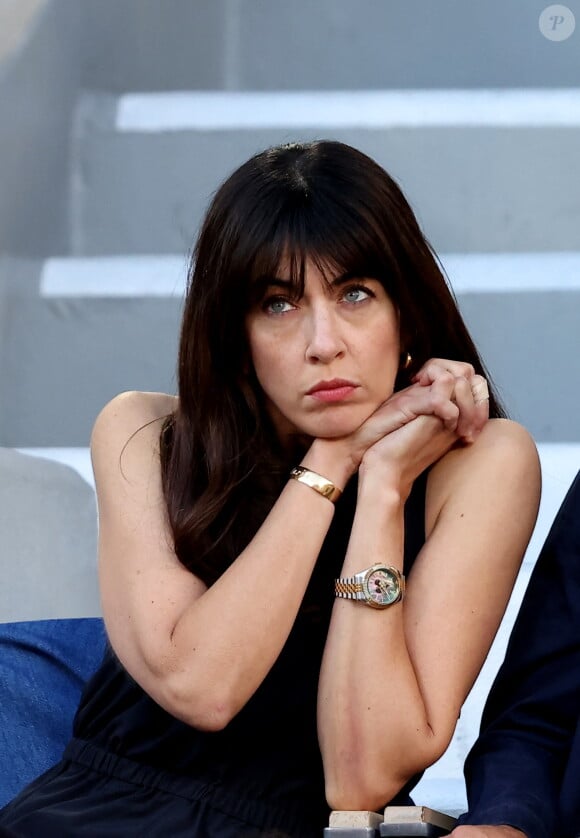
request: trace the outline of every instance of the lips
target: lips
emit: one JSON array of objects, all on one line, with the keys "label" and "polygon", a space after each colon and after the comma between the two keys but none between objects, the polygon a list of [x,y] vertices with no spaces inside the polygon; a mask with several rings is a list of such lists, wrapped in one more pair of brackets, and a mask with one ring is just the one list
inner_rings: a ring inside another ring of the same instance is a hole
[{"label": "lips", "polygon": [[345,400],[354,392],[358,385],[350,381],[339,379],[335,379],[328,381],[323,381],[319,382],[306,393],[317,401],[328,402],[339,402]]},{"label": "lips", "polygon": [[307,393],[307,395],[312,395],[321,391],[330,391],[345,388],[355,388],[357,385],[350,381],[338,378],[327,381],[321,381],[314,385]]}]

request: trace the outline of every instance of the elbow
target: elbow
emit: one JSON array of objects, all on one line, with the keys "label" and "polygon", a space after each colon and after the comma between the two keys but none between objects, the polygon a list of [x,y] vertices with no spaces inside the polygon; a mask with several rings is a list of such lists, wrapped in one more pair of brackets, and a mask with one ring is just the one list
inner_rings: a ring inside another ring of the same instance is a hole
[{"label": "elbow", "polygon": [[218,732],[225,729],[233,717],[233,714],[227,711],[223,704],[217,702],[208,704],[195,709],[190,715],[189,725],[199,730],[206,732]]},{"label": "elbow", "polygon": [[357,810],[382,811],[409,781],[439,759],[446,749],[449,742],[431,736],[422,738],[407,749],[397,752],[407,754],[404,760],[392,753],[388,755],[383,754],[380,759],[374,761],[370,758],[357,760],[359,766],[355,769],[352,762],[339,765],[326,778],[326,798],[331,810]]},{"label": "elbow", "polygon": [[217,686],[206,685],[204,689],[192,689],[190,678],[186,679],[174,676],[165,678],[159,703],[176,718],[192,727],[205,732],[219,732],[227,726],[237,712],[229,698],[221,693]]},{"label": "elbow", "polygon": [[379,766],[370,758],[358,760],[346,760],[334,765],[332,771],[325,767],[325,792],[327,803],[332,810],[362,811],[381,811],[396,794],[405,783],[406,779],[402,777],[397,777],[385,771],[384,766]]},{"label": "elbow", "polygon": [[166,642],[163,638],[157,638],[145,645],[137,638],[134,642],[136,649],[132,649],[133,657],[138,659],[138,665],[130,659],[119,658],[129,673],[147,694],[170,715],[191,727],[208,732],[217,732],[224,729],[241,708],[239,682],[230,671],[220,672],[217,666],[205,656],[199,655],[192,658],[191,653],[183,654],[175,644]]},{"label": "elbow", "polygon": [[386,778],[382,782],[379,777],[357,778],[351,777],[347,783],[326,783],[326,797],[328,805],[332,810],[361,811],[382,811],[404,784],[404,782],[393,782],[393,778]]}]

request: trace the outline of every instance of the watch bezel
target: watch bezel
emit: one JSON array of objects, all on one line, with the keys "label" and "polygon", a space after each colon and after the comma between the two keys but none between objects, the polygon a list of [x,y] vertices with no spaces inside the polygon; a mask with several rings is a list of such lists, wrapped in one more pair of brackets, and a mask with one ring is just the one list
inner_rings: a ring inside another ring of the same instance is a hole
[{"label": "watch bezel", "polygon": [[[381,562],[370,567],[365,571],[361,586],[365,601],[371,607],[381,610],[389,607],[402,600],[404,591],[404,578],[401,572],[395,567],[386,565]],[[369,589],[368,583],[371,576],[379,570],[383,571],[391,577],[396,584],[397,588],[397,593],[395,597],[389,601],[380,603],[374,599]]]}]

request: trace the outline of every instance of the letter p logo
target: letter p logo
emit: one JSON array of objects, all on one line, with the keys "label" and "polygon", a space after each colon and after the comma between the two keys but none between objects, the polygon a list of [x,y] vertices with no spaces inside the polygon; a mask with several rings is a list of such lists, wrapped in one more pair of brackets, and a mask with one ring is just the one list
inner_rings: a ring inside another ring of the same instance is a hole
[{"label": "letter p logo", "polygon": [[573,33],[575,29],[575,18],[571,9],[563,5],[557,4],[546,7],[541,14],[539,20],[539,27],[540,31],[548,40],[555,41],[562,41],[568,39]]}]

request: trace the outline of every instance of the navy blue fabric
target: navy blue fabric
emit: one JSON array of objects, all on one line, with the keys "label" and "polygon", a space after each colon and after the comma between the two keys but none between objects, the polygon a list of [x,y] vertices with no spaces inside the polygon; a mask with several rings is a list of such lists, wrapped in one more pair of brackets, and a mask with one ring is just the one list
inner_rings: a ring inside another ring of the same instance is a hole
[{"label": "navy blue fabric", "polygon": [[580,832],[580,472],[576,477],[559,511],[536,564],[508,645],[505,659],[492,688],[483,714],[480,735],[468,757],[465,768],[468,795],[469,813],[459,820],[465,824],[506,824],[520,829],[530,838],[576,838]]},{"label": "navy blue fabric", "polygon": [[99,666],[104,653],[105,637],[102,620],[93,618],[6,623],[0,625],[0,808],[36,776],[59,760],[71,735],[73,719],[84,684]]},{"label": "navy blue fabric", "polygon": [[[350,533],[356,501],[357,485],[352,481],[337,504],[335,515],[290,636],[266,679],[236,717],[222,731],[206,732],[185,725],[158,706],[128,674],[109,646],[101,667],[86,686],[74,724],[74,737],[66,748],[63,760],[27,788],[0,813],[0,826],[19,836],[38,836],[50,831],[59,837],[133,835],[145,831],[149,838],[264,836],[287,836],[293,838],[319,838],[328,819],[323,772],[316,731],[316,706],[318,675],[334,598],[332,581],[340,571]],[[409,571],[424,540],[425,478],[417,480],[405,508],[405,572]],[[397,803],[412,803],[406,788],[397,797]]]}]

